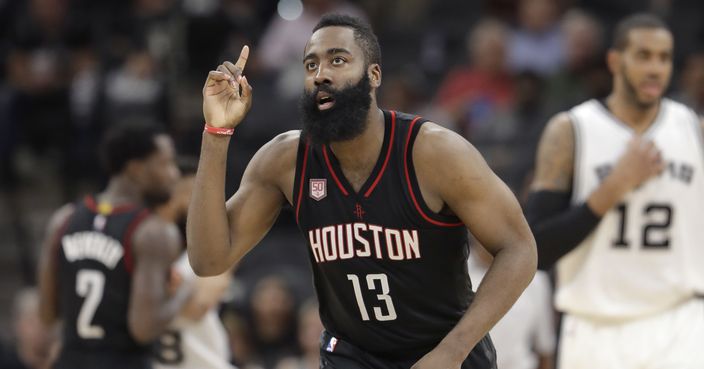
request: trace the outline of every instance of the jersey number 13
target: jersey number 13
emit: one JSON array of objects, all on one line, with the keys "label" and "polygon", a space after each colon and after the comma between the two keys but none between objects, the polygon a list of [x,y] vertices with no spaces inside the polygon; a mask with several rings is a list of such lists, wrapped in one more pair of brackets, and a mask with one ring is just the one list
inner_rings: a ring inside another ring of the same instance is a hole
[{"label": "jersey number 13", "polygon": [[[391,296],[389,296],[389,285],[387,275],[383,274],[370,274],[366,275],[366,284],[368,289],[372,291],[379,292],[376,296],[379,302],[384,302],[386,309],[386,314],[381,307],[374,306],[373,311],[375,319],[379,321],[388,321],[398,319]],[[352,283],[355,296],[360,312],[363,321],[367,321],[371,319],[362,295],[362,286],[359,277],[353,274],[348,274],[347,277]]]}]

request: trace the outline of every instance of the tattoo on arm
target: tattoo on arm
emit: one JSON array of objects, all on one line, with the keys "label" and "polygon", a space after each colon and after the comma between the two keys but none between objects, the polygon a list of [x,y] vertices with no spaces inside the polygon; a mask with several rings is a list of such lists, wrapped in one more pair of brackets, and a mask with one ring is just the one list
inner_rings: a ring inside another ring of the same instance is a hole
[{"label": "tattoo on arm", "polygon": [[553,118],[548,123],[542,136],[537,150],[535,178],[531,187],[532,191],[546,190],[553,191],[567,192],[571,190],[575,153],[575,139],[572,125],[568,116],[566,113],[560,113]]}]

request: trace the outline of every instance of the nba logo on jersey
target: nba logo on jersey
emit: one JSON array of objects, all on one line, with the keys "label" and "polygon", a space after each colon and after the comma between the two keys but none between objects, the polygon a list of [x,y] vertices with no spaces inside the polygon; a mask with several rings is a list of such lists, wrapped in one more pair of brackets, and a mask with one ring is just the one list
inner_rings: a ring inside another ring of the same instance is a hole
[{"label": "nba logo on jersey", "polygon": [[310,179],[310,197],[315,200],[319,201],[326,197],[327,193],[326,184],[326,179]]},{"label": "nba logo on jersey", "polygon": [[326,351],[331,352],[333,352],[336,346],[338,341],[337,338],[333,337],[331,337],[326,347]]}]

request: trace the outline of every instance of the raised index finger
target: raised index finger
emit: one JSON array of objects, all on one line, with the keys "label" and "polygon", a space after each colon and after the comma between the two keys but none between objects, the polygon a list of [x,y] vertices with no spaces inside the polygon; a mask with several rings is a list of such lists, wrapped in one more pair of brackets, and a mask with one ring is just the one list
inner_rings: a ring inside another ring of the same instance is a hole
[{"label": "raised index finger", "polygon": [[235,67],[239,69],[240,72],[244,70],[249,54],[249,47],[245,44],[242,49],[238,59],[236,63],[235,62]]}]

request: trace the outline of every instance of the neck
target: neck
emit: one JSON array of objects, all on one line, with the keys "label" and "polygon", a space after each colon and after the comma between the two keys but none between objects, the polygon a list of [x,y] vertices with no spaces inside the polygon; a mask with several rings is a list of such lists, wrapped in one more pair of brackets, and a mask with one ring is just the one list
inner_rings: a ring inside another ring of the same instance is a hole
[{"label": "neck", "polygon": [[640,133],[646,130],[654,121],[658,113],[660,106],[660,101],[647,107],[639,106],[636,102],[629,99],[622,93],[613,93],[607,97],[606,102],[607,106],[614,116],[634,129],[635,131]]},{"label": "neck", "polygon": [[347,141],[343,141],[331,142],[329,146],[342,166],[351,168],[362,167],[369,165],[374,165],[383,144],[384,132],[384,113],[373,103],[367,116],[365,129],[359,136]]},{"label": "neck", "polygon": [[105,191],[99,195],[99,201],[103,201],[115,204],[125,204],[129,203],[133,204],[135,203],[139,204],[143,202],[143,197],[137,185],[134,181],[123,175],[118,175],[111,178]]}]

